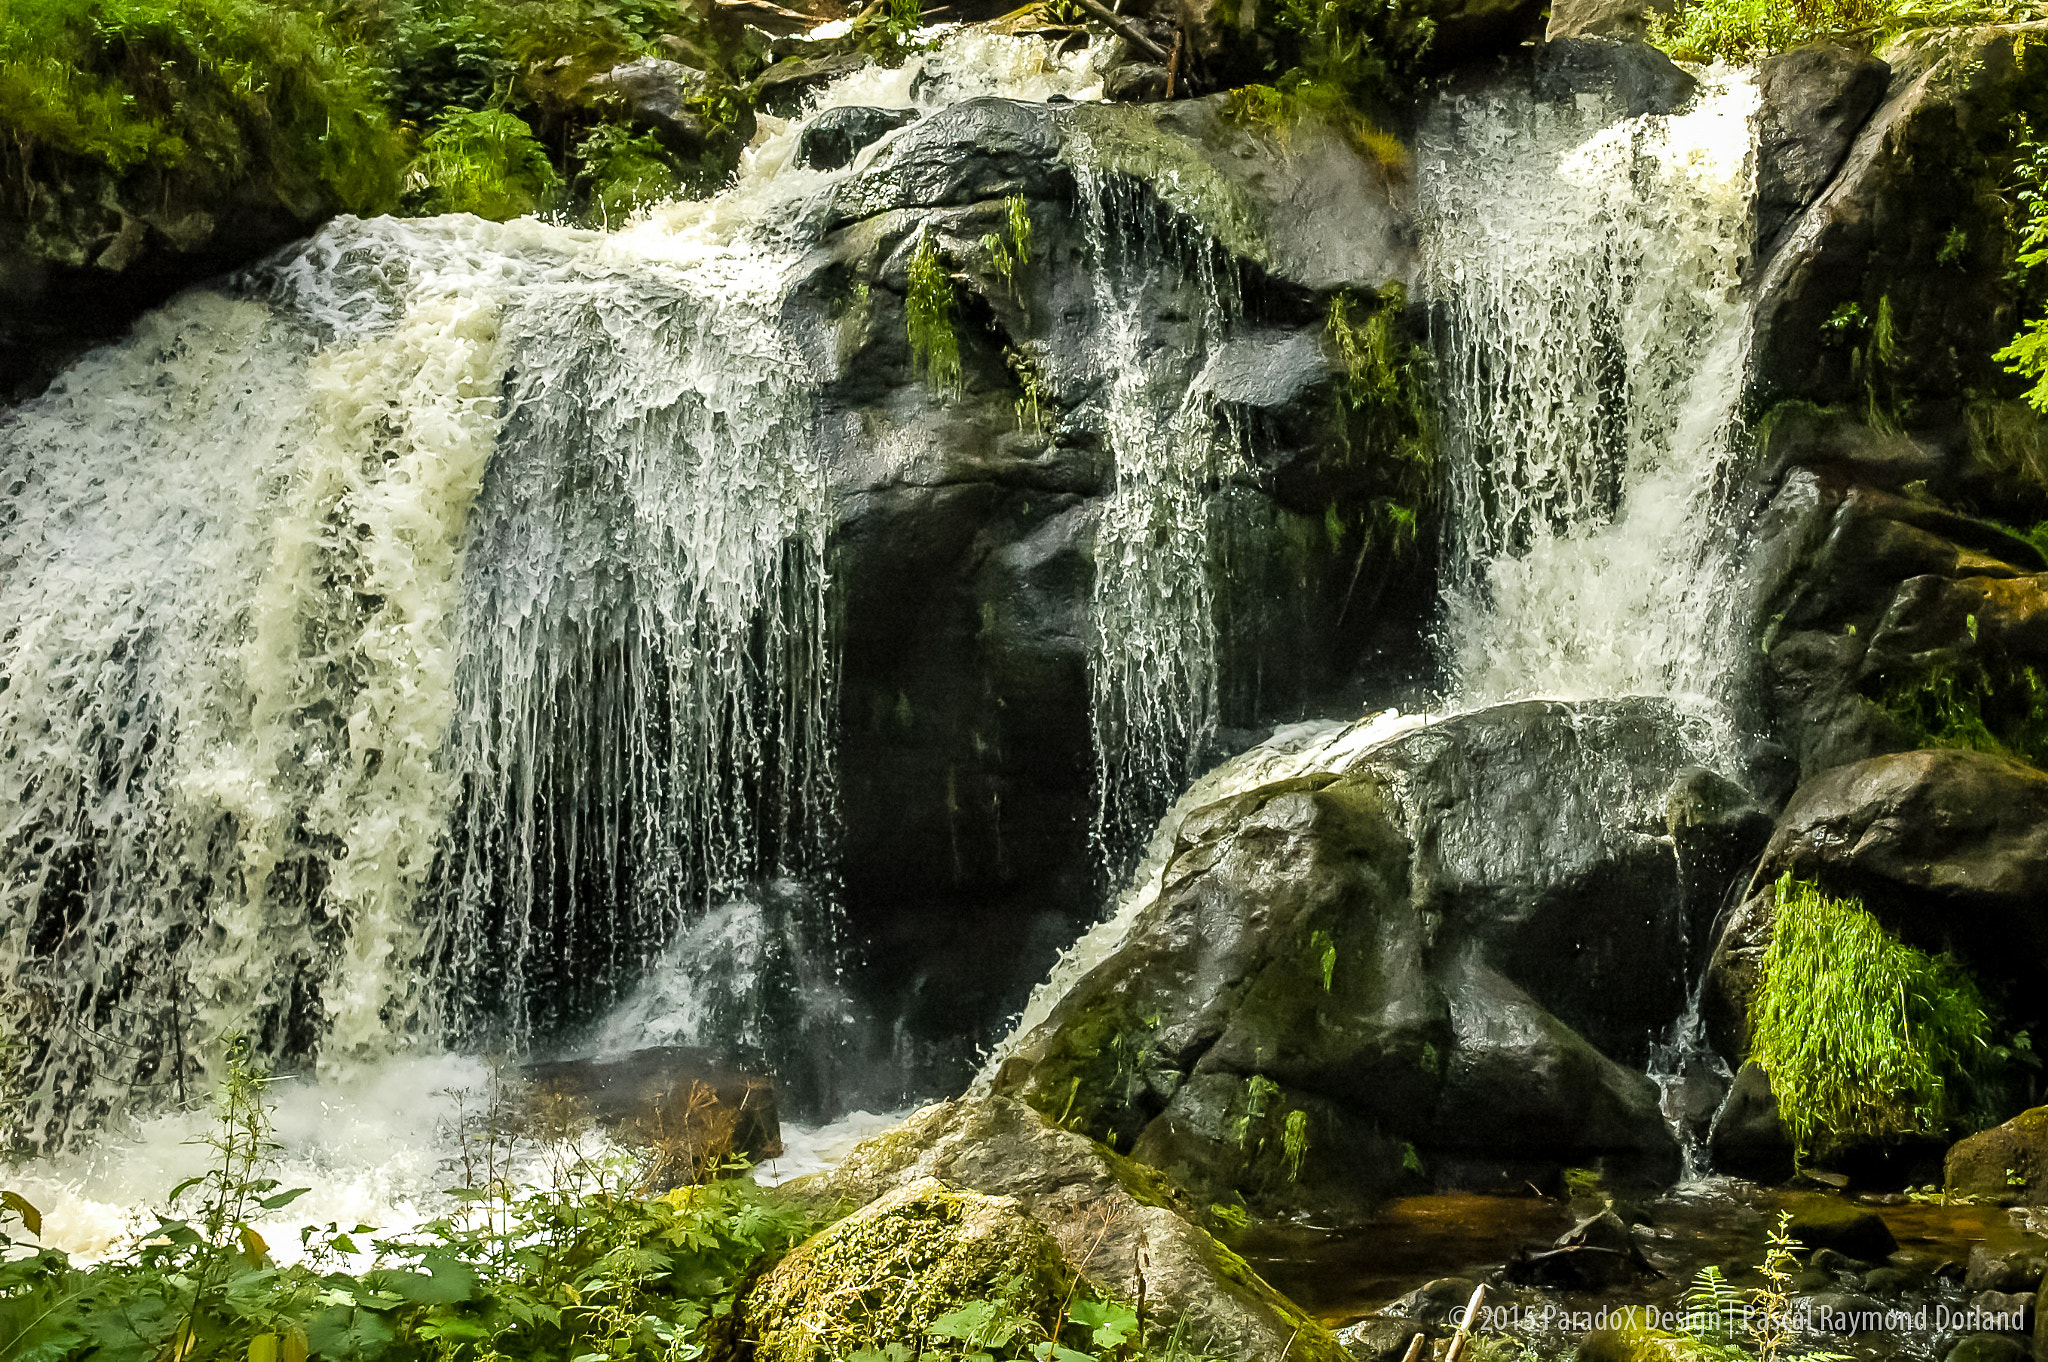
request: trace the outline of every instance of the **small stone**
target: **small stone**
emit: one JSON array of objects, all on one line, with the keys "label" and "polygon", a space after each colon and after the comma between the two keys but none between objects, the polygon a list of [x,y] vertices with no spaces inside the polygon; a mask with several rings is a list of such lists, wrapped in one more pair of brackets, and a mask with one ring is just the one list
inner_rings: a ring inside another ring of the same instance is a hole
[{"label": "small stone", "polygon": [[2030,1355],[2026,1344],[2016,1339],[2000,1334],[1981,1333],[1967,1335],[1957,1341],[1946,1354],[1943,1362],[2029,1362]]},{"label": "small stone", "polygon": [[1817,1199],[1794,1213],[1788,1232],[1795,1242],[1809,1249],[1831,1248],[1854,1258],[1873,1261],[1886,1259],[1898,1247],[1892,1233],[1878,1214],[1841,1201]]}]

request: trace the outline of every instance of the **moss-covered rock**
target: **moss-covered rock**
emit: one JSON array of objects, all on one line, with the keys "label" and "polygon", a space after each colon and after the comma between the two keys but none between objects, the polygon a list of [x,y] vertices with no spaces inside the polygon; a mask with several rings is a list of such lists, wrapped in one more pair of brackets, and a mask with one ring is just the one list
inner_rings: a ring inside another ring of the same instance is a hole
[{"label": "moss-covered rock", "polygon": [[921,1178],[852,1213],[796,1248],[746,1295],[741,1307],[744,1327],[761,1362],[814,1362],[892,1343],[925,1344],[936,1322],[966,1306],[989,1301],[1049,1338],[1074,1277],[1052,1237],[1010,1198],[987,1196]]},{"label": "moss-covered rock", "polygon": [[1945,1159],[1945,1189],[1951,1194],[1983,1197],[1994,1200],[2015,1200],[2023,1204],[2038,1204],[2048,1188],[2048,1107],[2035,1107],[1989,1130],[1971,1135],[1952,1146]]},{"label": "moss-covered rock", "polygon": [[992,1196],[1013,1198],[1031,1218],[1046,1227],[1088,1289],[1103,1297],[1145,1302],[1147,1326],[1164,1335],[1178,1330],[1189,1349],[1215,1356],[1308,1358],[1316,1362],[1343,1362],[1345,1354],[1336,1340],[1198,1224],[1198,1206],[1158,1171],[1053,1123],[1015,1099],[976,1092],[961,1100],[925,1108],[897,1127],[861,1144],[833,1172],[802,1180],[794,1189],[825,1204],[866,1204],[929,1178]]}]

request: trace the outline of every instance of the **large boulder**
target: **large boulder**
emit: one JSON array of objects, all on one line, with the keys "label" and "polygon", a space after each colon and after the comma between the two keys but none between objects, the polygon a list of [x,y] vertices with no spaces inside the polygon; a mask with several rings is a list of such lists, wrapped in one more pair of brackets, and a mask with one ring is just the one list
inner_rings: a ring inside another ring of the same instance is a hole
[{"label": "large boulder", "polygon": [[1833,43],[1815,43],[1769,58],[1759,66],[1757,80],[1761,102],[1757,149],[1756,217],[1759,251],[1767,256],[1784,229],[1833,179],[1857,133],[1885,94],[1891,68],[1860,50]]},{"label": "large boulder", "polygon": [[1511,704],[1431,724],[1326,769],[1250,789],[1185,816],[1155,899],[1131,915],[1120,942],[1002,1055],[994,1087],[1163,1169],[1203,1197],[1241,1196],[1256,1206],[1343,1213],[1403,1186],[1513,1184],[1605,1157],[1617,1172],[1672,1172],[1676,1150],[1642,1066],[1656,1037],[1683,1006],[1688,938],[1701,939],[1725,887],[1689,901],[1672,815],[1700,804],[1668,798],[1674,784],[1695,789],[1702,739],[1668,703]]},{"label": "large boulder", "polygon": [[[971,1056],[1100,903],[1091,825],[1099,792],[1090,669],[1099,641],[1095,589],[1120,444],[1136,421],[1169,424],[1192,389],[1206,411],[1254,433],[1201,492],[1213,613],[1221,727],[1242,730],[1300,717],[1373,659],[1397,685],[1419,664],[1426,568],[1387,507],[1427,507],[1421,469],[1385,450],[1377,398],[1354,403],[1328,321],[1330,296],[1343,289],[1361,326],[1383,309],[1398,354],[1413,351],[1419,318],[1379,291],[1407,280],[1414,264],[1403,202],[1334,129],[1296,128],[1286,157],[1225,117],[1220,99],[1161,106],[1049,105],[977,98],[918,119],[871,148],[820,207],[832,229],[808,261],[793,299],[832,374],[820,417],[837,517],[832,549],[843,645],[841,749],[845,903],[871,945],[861,984],[931,1044],[917,1054],[924,1090],[961,1082]],[[961,381],[935,389],[908,346],[909,266],[927,242],[952,287]],[[1101,346],[1120,327],[1158,371],[1141,391],[1119,391]],[[1220,324],[1225,289],[1259,320]]]},{"label": "large boulder", "polygon": [[791,1188],[828,1202],[882,1208],[940,1185],[1007,1200],[1050,1235],[1069,1268],[1093,1290],[1111,1298],[1143,1303],[1149,1327],[1182,1334],[1194,1347],[1222,1357],[1305,1357],[1321,1362],[1343,1362],[1345,1352],[1327,1332],[1267,1284],[1239,1257],[1198,1225],[1198,1207],[1159,1173],[1059,1126],[1020,1101],[984,1093],[922,1109],[901,1125],[863,1142],[834,1170],[793,1184]]},{"label": "large boulder", "polygon": [[[1974,30],[1933,29],[1893,45],[1885,54],[1893,71],[1885,100],[1863,125],[1827,186],[1784,234],[1760,281],[1749,360],[1752,390],[1763,405],[1790,397],[1823,402],[1866,402],[1927,417],[1954,406],[1963,392],[2010,393],[2015,385],[1991,357],[2018,329],[2018,300],[2007,271],[2014,242],[2002,189],[2012,172],[2022,120],[2048,117],[2048,70],[2034,55],[2048,35],[2048,25],[2038,23]],[[1870,77],[1847,71],[1838,96],[1821,95],[1837,128],[1848,125]],[[1814,142],[1807,184],[1818,177],[1833,135]]]}]

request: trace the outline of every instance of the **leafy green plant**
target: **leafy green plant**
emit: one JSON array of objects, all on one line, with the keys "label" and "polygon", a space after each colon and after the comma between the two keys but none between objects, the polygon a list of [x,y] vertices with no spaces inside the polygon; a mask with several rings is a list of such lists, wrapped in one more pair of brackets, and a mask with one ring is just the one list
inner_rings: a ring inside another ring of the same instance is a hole
[{"label": "leafy green plant", "polygon": [[854,36],[862,50],[882,64],[894,66],[921,49],[914,36],[923,23],[923,0],[872,0],[855,18],[852,28]]},{"label": "leafy green plant", "polygon": [[1787,5],[1765,0],[1694,0],[1652,20],[1651,41],[1682,60],[1749,62],[1823,38],[1850,35],[1868,36],[1878,47],[1906,32],[1926,28],[2007,22],[2035,16],[2030,5],[2017,0],[1799,0]]},{"label": "leafy green plant", "polygon": [[426,212],[469,212],[498,222],[535,213],[552,205],[561,188],[561,178],[523,119],[502,111],[450,109],[422,142],[413,170]]},{"label": "leafy green plant", "polygon": [[1967,972],[1952,957],[1927,955],[1894,939],[1856,900],[1833,898],[1787,874],[1775,885],[1776,914],[1750,1016],[1752,1058],[1765,1070],[1799,1157],[1825,1153],[1856,1139],[1942,1133],[1963,1112],[1971,1096],[1993,1083],[1992,1022],[1981,994]]},{"label": "leafy green plant", "polygon": [[962,384],[962,371],[954,319],[955,301],[952,282],[942,262],[936,242],[929,236],[923,237],[909,264],[906,303],[906,322],[914,369],[924,375],[933,389],[942,394],[958,394]]},{"label": "leafy green plant", "polygon": [[63,182],[65,161],[85,162],[120,175],[142,168],[231,179],[266,166],[289,181],[320,185],[342,208],[376,212],[388,204],[396,188],[400,147],[377,97],[369,61],[311,5],[240,0],[12,0],[0,13],[0,124],[9,128],[10,183]]},{"label": "leafy green plant", "polygon": [[616,124],[601,124],[579,142],[576,153],[584,168],[578,184],[591,215],[609,223],[620,222],[641,208],[673,197],[679,190],[679,180],[652,133],[636,135]]},{"label": "leafy green plant", "polygon": [[[2048,145],[2034,139],[2030,127],[2021,119],[2015,170],[2017,185],[2012,195],[2019,214],[2019,239],[2015,268],[2024,272],[2048,263]],[[2009,371],[2032,380],[2024,399],[2037,410],[2048,412],[2048,314],[2027,319],[2011,343],[1993,356]]]}]

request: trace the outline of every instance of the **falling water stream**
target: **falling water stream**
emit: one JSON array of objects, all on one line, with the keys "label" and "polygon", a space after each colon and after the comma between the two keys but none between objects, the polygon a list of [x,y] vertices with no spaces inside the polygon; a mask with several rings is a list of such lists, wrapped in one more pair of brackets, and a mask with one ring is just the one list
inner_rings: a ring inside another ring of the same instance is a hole
[{"label": "falling water stream", "polygon": [[[6,617],[0,630],[0,1013],[25,1044],[21,1132],[40,1141],[204,1081],[201,1044],[234,1029],[307,1078],[278,1092],[288,1180],[322,1189],[294,1215],[398,1224],[428,1213],[447,1173],[452,1110],[488,1099],[489,1068],[444,1047],[513,1045],[588,1017],[593,1053],[711,1038],[815,1048],[843,1012],[829,871],[837,816],[827,494],[811,434],[824,373],[780,310],[835,176],[791,164],[801,121],[767,120],[734,185],[711,201],[665,206],[614,233],[460,218],[339,223],[231,286],[183,296],[0,424]],[[1471,94],[1439,106],[1418,146],[1418,191],[1449,500],[1442,644],[1456,709],[1522,696],[1667,695],[1712,706],[1738,633],[1721,501],[1735,433],[1754,86],[1728,75],[1677,115],[1636,118]],[[1208,494],[1232,456],[1194,382],[1206,350],[1238,323],[1235,288],[1205,245],[1146,240],[1083,157],[1076,168],[1095,277],[1114,476],[1098,543],[1090,669],[1101,853],[1139,861],[1130,890],[1033,998],[1027,1024],[1114,941],[1156,887],[1180,813],[1238,788],[1348,760],[1426,716],[1300,726],[1202,776],[1217,713]],[[195,1160],[190,1111],[157,1117],[31,1170],[53,1244],[99,1252]],[[1091,54],[960,30],[900,70],[862,69],[825,90],[815,105],[937,106],[978,95],[1092,97]],[[1205,302],[1183,353],[1136,346],[1144,278],[1166,258]],[[790,1139],[794,1167],[864,1127],[858,1118]]]}]

